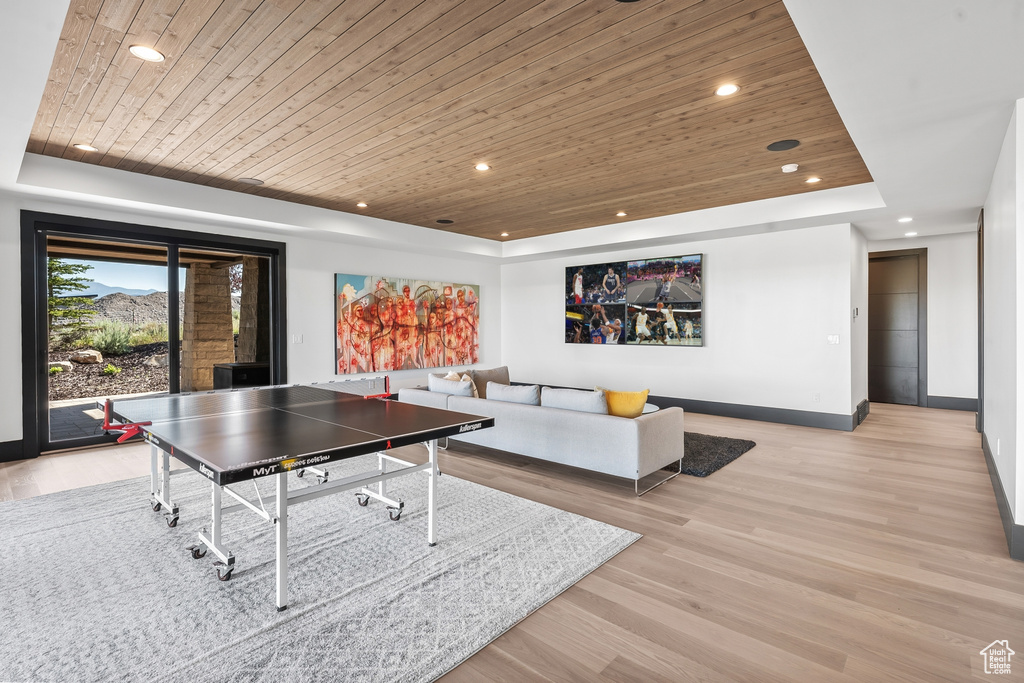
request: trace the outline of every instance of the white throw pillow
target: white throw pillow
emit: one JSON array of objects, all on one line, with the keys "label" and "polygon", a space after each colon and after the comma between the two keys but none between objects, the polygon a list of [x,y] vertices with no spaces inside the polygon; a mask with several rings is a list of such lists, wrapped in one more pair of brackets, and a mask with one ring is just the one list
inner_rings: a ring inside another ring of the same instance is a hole
[{"label": "white throw pillow", "polygon": [[541,395],[541,406],[599,414],[608,414],[605,392],[601,390],[589,391],[570,389],[563,389],[548,387],[543,387]]},{"label": "white throw pillow", "polygon": [[444,377],[444,379],[452,381],[461,381],[462,379],[459,373],[453,370],[448,372]]},{"label": "white throw pillow", "polygon": [[479,398],[478,390],[475,383],[470,375],[471,374],[466,373],[461,376],[460,380],[464,382],[470,382],[472,389],[472,396],[475,398]]},{"label": "white throw pillow", "polygon": [[486,392],[486,396],[487,400],[516,403],[530,405],[540,405],[540,387],[536,385],[505,385],[494,382],[488,382]]},{"label": "white throw pillow", "polygon": [[428,390],[434,392],[442,393],[459,396],[473,397],[473,383],[470,381],[455,381],[442,378],[434,374],[428,374]]}]

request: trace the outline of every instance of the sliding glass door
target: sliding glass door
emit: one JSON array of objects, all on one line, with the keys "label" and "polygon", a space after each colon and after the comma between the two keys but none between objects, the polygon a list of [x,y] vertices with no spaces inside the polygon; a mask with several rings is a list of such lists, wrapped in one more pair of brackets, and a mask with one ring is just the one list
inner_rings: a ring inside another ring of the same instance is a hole
[{"label": "sliding glass door", "polygon": [[104,443],[114,438],[103,431],[102,403],[105,398],[255,386],[285,382],[283,279],[284,245],[280,243],[23,212],[23,345],[26,458],[46,451]]}]

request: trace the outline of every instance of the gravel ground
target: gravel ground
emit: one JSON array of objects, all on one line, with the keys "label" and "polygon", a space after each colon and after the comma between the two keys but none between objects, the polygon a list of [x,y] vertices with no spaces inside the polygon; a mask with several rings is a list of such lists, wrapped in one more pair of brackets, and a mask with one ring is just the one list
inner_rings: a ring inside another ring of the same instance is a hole
[{"label": "gravel ground", "polygon": [[[158,342],[135,347],[130,353],[120,356],[104,356],[103,362],[96,364],[82,364],[72,362],[72,370],[49,375],[49,400],[53,401],[168,390],[168,368],[143,365],[151,356],[168,353],[168,342]],[[68,361],[72,351],[57,351],[49,353],[49,361]],[[102,374],[108,363],[120,368],[121,372],[112,376]]]}]

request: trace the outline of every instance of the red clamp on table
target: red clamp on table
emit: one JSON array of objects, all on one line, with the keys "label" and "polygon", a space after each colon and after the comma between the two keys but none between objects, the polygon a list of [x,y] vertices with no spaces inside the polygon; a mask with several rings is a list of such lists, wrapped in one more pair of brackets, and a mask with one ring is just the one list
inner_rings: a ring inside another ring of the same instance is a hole
[{"label": "red clamp on table", "polygon": [[142,432],[142,427],[151,425],[152,422],[129,423],[119,424],[112,424],[110,420],[110,412],[112,403],[108,398],[104,405],[104,421],[100,428],[106,431],[118,431],[123,432],[117,439],[117,443],[122,443]]}]

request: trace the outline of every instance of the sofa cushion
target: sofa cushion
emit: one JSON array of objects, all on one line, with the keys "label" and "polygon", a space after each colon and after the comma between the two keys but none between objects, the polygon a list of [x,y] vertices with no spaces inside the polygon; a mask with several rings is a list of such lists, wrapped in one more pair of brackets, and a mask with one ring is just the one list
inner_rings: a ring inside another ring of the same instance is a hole
[{"label": "sofa cushion", "polygon": [[[604,389],[608,408],[608,414],[621,417],[635,418],[641,415],[649,392],[649,390],[634,392],[629,392],[613,391]],[[595,389],[602,389],[600,386]]]},{"label": "sofa cushion", "polygon": [[449,394],[451,395],[473,397],[473,383],[469,381],[460,381],[448,380],[434,374],[428,374],[428,387],[429,391]]},{"label": "sofa cushion", "polygon": [[488,382],[493,382],[504,385],[510,385],[509,373],[507,365],[501,367],[485,370],[471,370],[470,373],[478,390],[479,398],[487,398],[487,386]]},{"label": "sofa cushion", "polygon": [[488,400],[503,402],[540,406],[540,389],[538,385],[523,385],[511,386],[498,383],[492,381],[487,383],[486,395]]},{"label": "sofa cushion", "polygon": [[604,390],[587,391],[571,389],[563,389],[548,387],[542,387],[540,406],[600,414],[608,414],[608,408]]}]

